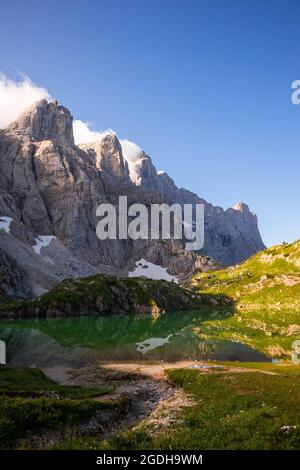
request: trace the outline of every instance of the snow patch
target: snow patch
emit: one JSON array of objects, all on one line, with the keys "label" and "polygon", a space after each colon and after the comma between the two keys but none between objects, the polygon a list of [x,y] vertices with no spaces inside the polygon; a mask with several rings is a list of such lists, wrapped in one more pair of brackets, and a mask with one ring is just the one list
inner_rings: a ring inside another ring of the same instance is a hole
[{"label": "snow patch", "polygon": [[47,236],[40,236],[36,238],[35,239],[36,245],[32,247],[37,254],[41,254],[41,249],[44,248],[48,247],[52,240],[58,238],[54,236],[45,235]]},{"label": "snow patch", "polygon": [[13,220],[12,218],[5,216],[0,216],[0,231],[1,229],[3,230],[8,234],[10,234],[10,225]]},{"label": "snow patch", "polygon": [[166,174],[166,172],[162,170],[158,170],[157,173],[157,175],[161,175]]},{"label": "snow patch", "polygon": [[166,280],[166,281],[178,283],[178,278],[169,274],[166,269],[161,266],[147,261],[142,258],[136,262],[136,266],[133,271],[128,272],[128,277],[140,277],[144,276],[150,279],[159,280]]}]

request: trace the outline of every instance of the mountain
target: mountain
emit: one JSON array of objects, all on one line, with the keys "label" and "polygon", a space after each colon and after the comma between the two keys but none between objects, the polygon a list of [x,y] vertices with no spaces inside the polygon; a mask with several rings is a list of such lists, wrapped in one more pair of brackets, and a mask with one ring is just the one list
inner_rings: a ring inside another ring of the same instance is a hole
[{"label": "mountain", "polygon": [[236,266],[210,273],[199,273],[193,277],[190,286],[197,293],[215,295],[223,295],[233,300],[235,313],[227,316],[222,320],[207,322],[200,331],[201,337],[245,343],[271,356],[290,356],[293,341],[300,337],[300,240],[290,244],[285,244],[272,247],[253,256],[243,263]]},{"label": "mountain", "polygon": [[142,152],[141,156],[135,163],[135,176],[134,180],[137,185],[145,191],[156,191],[162,197],[163,201],[169,204],[177,203],[184,204],[203,204],[205,209],[205,237],[203,251],[208,255],[220,263],[226,265],[233,265],[251,256],[252,254],[265,248],[259,232],[257,217],[250,210],[246,203],[239,203],[232,207],[226,210],[218,206],[214,206],[199,196],[183,188],[178,188],[170,176],[164,172],[157,172],[149,156]]},{"label": "mountain", "polygon": [[[169,273],[178,277],[179,282],[184,282],[190,275],[198,270],[211,269],[217,265],[211,258],[222,264],[234,264],[264,248],[258,229],[256,216],[250,212],[247,205],[241,204],[225,211],[219,207],[215,207],[191,192],[176,186],[168,174],[157,172],[149,156],[142,151],[133,164],[129,164],[123,156],[122,147],[116,135],[108,134],[100,141],[89,144],[75,145],[73,134],[73,119],[69,110],[54,101],[41,100],[35,104],[6,129],[0,131],[0,248],[16,264],[20,272],[25,273],[20,279],[17,291],[19,297],[28,297],[28,289],[34,295],[38,295],[53,287],[66,278],[82,277],[99,273],[124,275],[133,271],[141,258],[162,268],[168,269]],[[117,205],[119,195],[128,195],[128,204],[139,202],[149,205],[153,203],[203,203],[205,207],[205,244],[201,253],[188,253],[178,241],[109,240],[101,241],[97,238],[95,229],[97,222],[96,209],[100,203],[109,202]],[[11,286],[6,290],[12,293]]]}]

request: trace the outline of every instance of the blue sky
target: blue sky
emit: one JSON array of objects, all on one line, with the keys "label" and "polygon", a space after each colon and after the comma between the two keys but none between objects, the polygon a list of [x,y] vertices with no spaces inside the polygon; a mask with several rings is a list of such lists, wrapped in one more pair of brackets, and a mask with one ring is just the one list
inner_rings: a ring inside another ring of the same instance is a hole
[{"label": "blue sky", "polygon": [[247,202],[252,210],[257,213],[262,236],[267,245],[300,238],[299,202],[300,148],[300,106],[291,104],[291,83],[300,77],[298,52],[300,41],[300,3],[296,1],[170,0],[51,1],[12,1],[1,4],[0,55],[0,71],[11,77],[21,72],[29,76],[33,82],[43,86],[63,104],[70,108],[75,118],[91,122],[96,130],[113,128],[120,138],[129,138],[151,155],[157,168],[168,172],[179,185],[192,190],[212,203],[227,208],[239,201]]}]

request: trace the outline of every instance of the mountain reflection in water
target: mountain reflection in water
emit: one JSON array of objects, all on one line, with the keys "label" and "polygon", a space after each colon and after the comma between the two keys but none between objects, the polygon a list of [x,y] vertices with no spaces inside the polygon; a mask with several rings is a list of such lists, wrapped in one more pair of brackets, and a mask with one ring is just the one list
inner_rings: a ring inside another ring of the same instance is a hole
[{"label": "mountain reflection in water", "polygon": [[203,359],[256,361],[268,359],[248,346],[241,343],[219,340],[201,339],[201,325],[204,321],[213,319],[222,320],[233,313],[225,311],[202,310],[195,312],[178,312],[163,315],[155,320],[147,315],[122,315],[91,317],[38,319],[28,320],[0,321],[0,338],[6,341],[9,360],[13,361],[22,362],[22,357],[30,356],[33,362],[34,355],[38,364],[42,356],[52,362],[60,356],[67,357],[77,351],[78,354],[89,351],[104,361],[121,360],[156,360],[175,361],[184,359],[199,360]]}]

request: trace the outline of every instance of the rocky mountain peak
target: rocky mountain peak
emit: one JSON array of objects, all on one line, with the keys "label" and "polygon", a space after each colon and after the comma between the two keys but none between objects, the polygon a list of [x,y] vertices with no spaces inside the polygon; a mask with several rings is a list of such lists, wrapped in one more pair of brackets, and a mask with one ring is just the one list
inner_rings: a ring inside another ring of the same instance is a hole
[{"label": "rocky mountain peak", "polygon": [[244,217],[249,218],[255,221],[256,221],[257,218],[255,213],[251,212],[248,205],[246,203],[240,202],[239,202],[232,207],[233,210],[238,212]]},{"label": "rocky mountain peak", "polygon": [[151,158],[142,151],[139,157],[135,164],[135,182],[138,186],[142,186],[146,189],[152,189],[155,187],[155,183],[157,179],[157,171],[155,167],[152,162]]},{"label": "rocky mountain peak", "polygon": [[78,146],[91,155],[95,162],[96,167],[100,170],[105,172],[111,179],[125,181],[129,180],[129,172],[128,165],[123,156],[122,149],[119,139],[115,134],[112,133],[107,135],[100,140],[89,144],[81,144]]},{"label": "rocky mountain peak", "polygon": [[101,147],[101,151],[103,158],[106,158],[113,154],[118,154],[120,160],[123,160],[122,148],[120,142],[118,138],[115,134],[111,133],[105,136],[100,142]]},{"label": "rocky mountain peak", "polygon": [[246,204],[242,202],[240,202],[236,204],[231,208],[233,209],[240,212],[245,213],[251,212],[250,211],[249,206]]},{"label": "rocky mountain peak", "polygon": [[73,118],[69,110],[63,106],[59,105],[56,100],[48,101],[45,99],[37,102],[27,110],[14,122],[7,128],[7,132],[12,132],[17,135],[22,136],[26,136],[31,140],[35,141],[48,140],[56,140],[65,141],[72,144],[74,143],[73,132]]},{"label": "rocky mountain peak", "polygon": [[[0,247],[21,266],[20,277],[23,267],[31,280],[32,291],[36,293],[58,279],[103,271],[123,273],[128,261],[145,258],[145,248],[150,245],[151,251],[147,251],[148,261],[164,267],[175,265],[171,260],[179,257],[171,251],[164,257],[153,241],[135,240],[98,240],[96,233],[97,220],[96,211],[101,202],[108,202],[117,205],[117,195],[127,195],[131,202],[154,203],[205,204],[205,242],[202,252],[223,264],[235,264],[265,247],[259,233],[256,216],[252,214],[246,204],[240,203],[226,211],[207,202],[193,193],[183,188],[179,188],[167,173],[158,173],[150,157],[141,151],[133,155],[123,145],[126,161],[119,138],[113,133],[107,134],[98,141],[86,144],[74,145],[71,113],[55,101],[43,100],[36,103],[5,130],[0,131],[0,218],[13,219],[11,224],[0,231]],[[47,249],[53,258],[53,265],[33,248],[46,237],[55,236],[56,240]],[[9,258],[7,263],[9,273],[14,267]],[[195,259],[187,264],[193,269]],[[42,276],[40,260],[44,260]],[[131,180],[129,174],[128,161],[131,166]],[[189,258],[190,254],[185,252],[183,258]],[[176,272],[180,269],[181,260],[177,265]],[[182,248],[180,243],[176,241],[178,248]],[[8,281],[4,286],[7,291]]]}]

